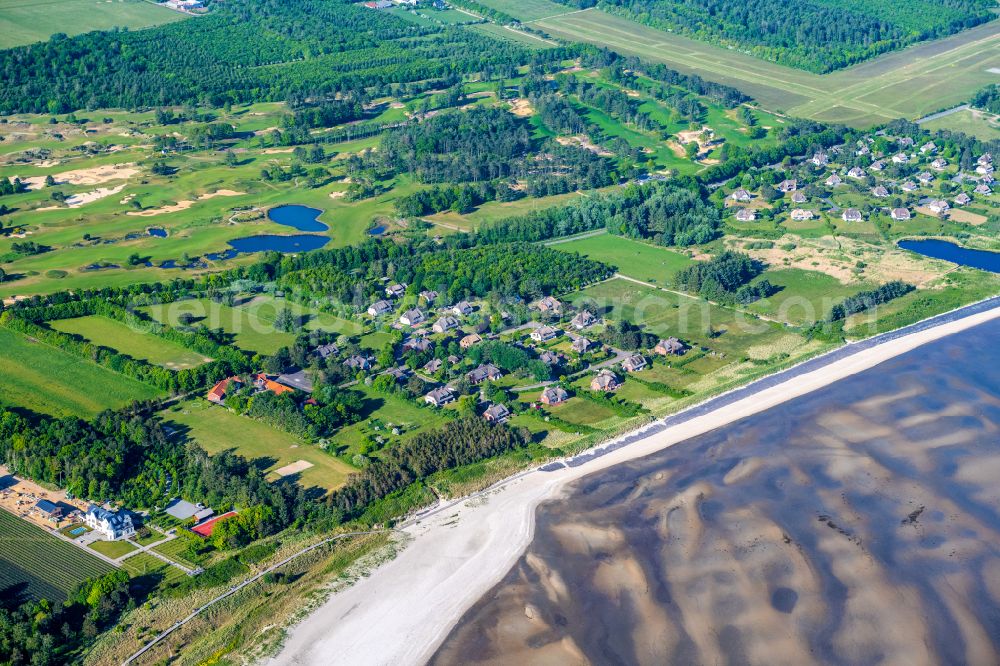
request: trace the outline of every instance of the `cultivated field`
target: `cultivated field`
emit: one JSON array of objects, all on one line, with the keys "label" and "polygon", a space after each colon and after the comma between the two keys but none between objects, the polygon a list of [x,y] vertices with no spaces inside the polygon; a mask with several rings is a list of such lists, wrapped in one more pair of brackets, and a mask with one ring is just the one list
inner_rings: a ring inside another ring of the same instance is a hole
[{"label": "cultivated field", "polygon": [[63,33],[70,36],[95,30],[105,30],[117,27],[136,29],[185,19],[186,15],[140,0],[61,0],[56,3],[45,0],[0,0],[0,49],[47,40],[54,34]]},{"label": "cultivated field", "polygon": [[157,397],[162,394],[154,388],[52,347],[31,341],[19,334],[0,327],[0,372],[5,378],[0,401],[8,404],[58,416],[91,417],[106,409],[119,408],[134,400],[145,400]]},{"label": "cultivated field", "polygon": [[85,579],[102,575],[111,571],[112,567],[96,557],[91,556],[82,550],[5,511],[0,510],[0,593],[5,603],[19,597],[26,599],[47,599],[54,603],[62,602],[74,588]]},{"label": "cultivated field", "polygon": [[616,266],[621,274],[641,280],[667,286],[675,273],[691,263],[691,259],[681,253],[611,234],[603,234],[596,236],[551,245],[555,249],[568,252],[577,252],[585,256]]},{"label": "cultivated field", "polygon": [[134,329],[123,323],[98,315],[51,321],[49,325],[54,329],[71,334],[78,335],[95,344],[107,347],[141,360],[175,370],[185,369],[195,367],[211,360],[204,356],[174,343]]},{"label": "cultivated field", "polygon": [[301,460],[311,464],[296,476],[303,486],[317,486],[329,490],[339,487],[355,469],[313,445],[304,443],[292,435],[255,420],[241,416],[198,398],[183,403],[162,414],[169,427],[181,426],[187,436],[195,440],[210,454],[232,449],[249,459],[266,459],[266,471],[273,472]]},{"label": "cultivated field", "polygon": [[[522,11],[517,0],[491,0],[489,4],[518,17],[554,36],[603,45],[623,53],[665,63],[681,71],[699,74],[705,78],[738,87],[767,107],[795,116],[865,126],[899,117],[915,118],[965,101],[975,89],[996,81],[997,76],[987,70],[1000,64],[1000,20],[988,23],[945,39],[913,46],[837,72],[820,75],[782,66],[744,54],[651,28],[595,9],[575,11],[561,5],[532,0],[531,9]],[[546,15],[540,5],[549,4]]]}]

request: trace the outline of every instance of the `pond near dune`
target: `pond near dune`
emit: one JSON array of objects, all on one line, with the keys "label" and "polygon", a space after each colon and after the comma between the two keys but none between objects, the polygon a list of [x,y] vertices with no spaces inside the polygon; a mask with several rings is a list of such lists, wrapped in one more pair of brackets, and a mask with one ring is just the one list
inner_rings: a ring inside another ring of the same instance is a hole
[{"label": "pond near dune", "polygon": [[996,273],[1000,273],[1000,253],[966,248],[951,242],[933,239],[925,240],[903,240],[898,242],[898,247],[926,256],[944,260],[961,265],[971,267]]},{"label": "pond near dune", "polygon": [[282,205],[269,210],[267,214],[269,219],[276,223],[291,227],[301,232],[322,232],[329,230],[328,226],[317,219],[325,211],[301,205]]},{"label": "pond near dune", "polygon": [[329,242],[330,238],[326,236],[307,234],[285,236],[281,235],[259,235],[231,240],[228,244],[238,253],[249,253],[269,251],[275,251],[285,253],[305,252],[321,248]]}]

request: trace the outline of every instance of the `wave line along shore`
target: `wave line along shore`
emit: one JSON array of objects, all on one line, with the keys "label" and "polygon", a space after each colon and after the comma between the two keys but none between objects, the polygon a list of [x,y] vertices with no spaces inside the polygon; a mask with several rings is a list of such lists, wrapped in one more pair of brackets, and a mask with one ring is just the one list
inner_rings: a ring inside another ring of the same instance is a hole
[{"label": "wave line along shore", "polygon": [[516,475],[478,494],[438,507],[401,526],[413,539],[399,555],[356,584],[336,594],[290,632],[280,653],[267,664],[304,666],[338,664],[358,666],[423,664],[431,657],[463,614],[504,576],[524,552],[533,537],[535,509],[540,502],[558,498],[566,483],[620,463],[644,456],[766,410],[860,372],[926,344],[1000,317],[1000,297],[996,297],[836,350],[696,405],[561,463],[552,463]]}]

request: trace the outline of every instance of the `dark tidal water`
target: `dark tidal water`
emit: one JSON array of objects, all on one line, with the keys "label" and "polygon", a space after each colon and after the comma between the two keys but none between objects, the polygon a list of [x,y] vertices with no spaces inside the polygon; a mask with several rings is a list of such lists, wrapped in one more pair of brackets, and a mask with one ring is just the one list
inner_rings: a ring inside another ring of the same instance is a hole
[{"label": "dark tidal water", "polygon": [[963,247],[954,243],[935,239],[927,239],[925,240],[903,240],[898,243],[899,247],[930,257],[946,260],[960,265],[967,266],[1000,274],[1000,252],[972,249]]},{"label": "dark tidal water", "polygon": [[572,484],[566,497],[538,507],[536,536],[526,553],[498,585],[467,612],[431,661],[435,664],[1000,664],[1000,346],[1000,323],[993,322],[944,339],[791,402],[648,457],[593,474]]}]

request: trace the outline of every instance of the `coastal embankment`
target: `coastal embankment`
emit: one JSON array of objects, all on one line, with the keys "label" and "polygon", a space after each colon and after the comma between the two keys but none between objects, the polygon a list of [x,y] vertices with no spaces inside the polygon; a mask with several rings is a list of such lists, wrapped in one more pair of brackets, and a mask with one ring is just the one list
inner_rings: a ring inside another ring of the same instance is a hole
[{"label": "coastal embankment", "polygon": [[270,662],[274,664],[422,664],[429,660],[463,615],[502,579],[521,558],[533,537],[536,506],[542,501],[563,498],[567,484],[588,475],[648,455],[770,409],[939,340],[1000,317],[1000,299],[992,299],[894,332],[851,345],[681,412],[575,458],[521,473],[475,496],[430,510],[402,527],[413,539],[398,556],[378,569],[371,576],[335,595],[302,623],[290,630],[282,651]]}]

